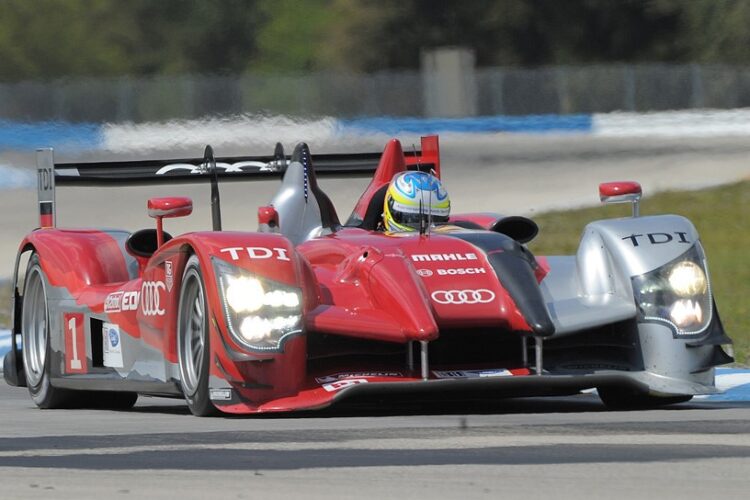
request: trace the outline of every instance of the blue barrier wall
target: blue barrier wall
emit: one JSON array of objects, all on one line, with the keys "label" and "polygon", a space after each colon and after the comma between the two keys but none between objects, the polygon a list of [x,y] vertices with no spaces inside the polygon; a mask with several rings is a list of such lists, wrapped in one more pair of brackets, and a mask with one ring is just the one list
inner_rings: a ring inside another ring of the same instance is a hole
[{"label": "blue barrier wall", "polygon": [[[591,133],[593,120],[591,115],[531,115],[529,116],[492,116],[442,119],[430,118],[394,118],[388,117],[335,120],[333,130],[338,135],[379,133],[389,135],[404,133],[433,134],[440,133]],[[35,123],[22,123],[7,121],[0,121],[0,150],[33,150],[40,147],[52,147],[59,150],[87,150],[96,149],[107,143],[108,134],[117,129],[118,125],[105,125],[90,123],[43,122]],[[175,122],[176,129],[186,130],[193,126],[200,131],[201,120]],[[326,129],[330,129],[330,119],[319,121]],[[169,135],[171,124],[165,124],[165,132]],[[247,118],[247,123],[252,124],[252,118]]]},{"label": "blue barrier wall", "polygon": [[97,124],[74,124],[62,122],[21,123],[6,121],[0,121],[0,149],[27,150],[33,150],[39,147],[54,147],[58,149],[90,149],[95,148],[102,142],[102,127]]},{"label": "blue barrier wall", "polygon": [[452,132],[461,133],[492,133],[503,132],[528,133],[573,132],[584,133],[591,132],[593,120],[591,115],[531,115],[527,116],[493,116],[443,119],[435,118],[392,118],[386,117],[340,120],[339,125],[344,132],[365,133],[384,133],[390,135],[395,135],[401,133],[415,133],[428,134]]}]

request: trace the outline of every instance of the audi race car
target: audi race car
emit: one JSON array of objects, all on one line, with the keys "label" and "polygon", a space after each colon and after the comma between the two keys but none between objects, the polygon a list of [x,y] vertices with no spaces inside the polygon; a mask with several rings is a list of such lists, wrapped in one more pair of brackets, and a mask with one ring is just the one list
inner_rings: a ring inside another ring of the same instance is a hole
[{"label": "audi race car", "polygon": [[[4,357],[4,376],[9,385],[27,386],[33,401],[41,408],[84,406],[131,407],[139,394],[183,397],[194,415],[273,412],[320,409],[350,398],[384,400],[395,394],[413,401],[433,397],[448,399],[567,395],[594,388],[610,408],[647,407],[689,400],[694,395],[715,393],[714,367],[733,360],[721,347],[729,343],[715,305],[703,247],[692,223],[677,215],[638,216],[640,186],[632,181],[601,184],[602,201],[633,203],[633,217],[594,221],[585,228],[575,256],[534,256],[526,246],[539,230],[529,218],[483,213],[454,214],[443,224],[430,220],[411,233],[380,230],[386,189],[395,174],[409,170],[442,173],[437,136],[423,137],[420,150],[404,153],[398,140],[390,140],[382,154],[312,155],[304,143],[289,157],[278,144],[274,155],[216,159],[208,146],[203,159],[57,164],[50,149],[38,151],[40,228],[29,233],[20,244],[14,275],[12,350]],[[131,232],[103,229],[66,229],[55,227],[55,186],[195,182],[211,183],[212,229],[172,237],[164,228],[164,219],[190,216],[193,201],[184,197],[152,198],[146,209],[156,226]],[[222,231],[218,181],[278,177],[282,179],[273,200],[259,200],[258,227],[241,232]],[[373,177],[345,223],[317,181],[318,175],[364,175]]]}]

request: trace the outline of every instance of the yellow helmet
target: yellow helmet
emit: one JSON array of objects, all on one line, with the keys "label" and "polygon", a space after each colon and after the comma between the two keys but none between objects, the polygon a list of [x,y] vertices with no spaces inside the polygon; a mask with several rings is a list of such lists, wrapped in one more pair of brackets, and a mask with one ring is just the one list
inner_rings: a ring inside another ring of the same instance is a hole
[{"label": "yellow helmet", "polygon": [[390,183],[385,196],[383,217],[385,229],[389,231],[414,231],[419,229],[421,221],[437,223],[447,222],[450,214],[450,199],[438,178],[428,173],[416,171],[410,171],[397,174]]}]

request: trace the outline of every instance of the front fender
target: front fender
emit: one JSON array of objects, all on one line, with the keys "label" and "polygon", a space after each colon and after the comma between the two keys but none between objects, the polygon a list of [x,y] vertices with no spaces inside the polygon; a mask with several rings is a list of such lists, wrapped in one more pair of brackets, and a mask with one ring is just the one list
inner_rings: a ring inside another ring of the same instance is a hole
[{"label": "front fender", "polygon": [[584,230],[579,249],[579,260],[582,253],[591,253],[596,247],[611,254],[614,265],[628,277],[643,274],[657,268],[678,257],[699,241],[698,232],[688,219],[675,215],[652,216],[614,219],[596,221],[588,224]]},{"label": "front fender", "polygon": [[[19,255],[31,249],[39,255],[41,266],[52,286],[65,287],[71,294],[79,293],[89,285],[108,283],[123,282],[137,277],[137,261],[125,251],[125,242],[130,233],[125,231],[86,229],[73,230],[65,229],[40,229],[26,235],[19,248]],[[22,270],[17,267],[16,272],[22,276]]]},{"label": "front fender", "polygon": [[[232,389],[232,399],[212,401],[219,407],[240,404],[255,406],[269,400],[297,393],[304,381],[306,373],[307,344],[303,334],[291,338],[283,344],[282,352],[254,352],[239,344],[230,333],[223,310],[222,296],[214,266],[215,258],[261,277],[302,289],[303,299],[303,315],[314,306],[316,294],[308,263],[297,253],[289,240],[279,234],[232,232],[201,232],[187,234],[172,240],[153,257],[148,266],[156,265],[163,260],[162,255],[168,255],[187,250],[197,256],[202,270],[210,312],[211,348],[211,372],[210,387],[218,394],[226,394],[226,389]],[[181,281],[181,269],[176,273]]]}]

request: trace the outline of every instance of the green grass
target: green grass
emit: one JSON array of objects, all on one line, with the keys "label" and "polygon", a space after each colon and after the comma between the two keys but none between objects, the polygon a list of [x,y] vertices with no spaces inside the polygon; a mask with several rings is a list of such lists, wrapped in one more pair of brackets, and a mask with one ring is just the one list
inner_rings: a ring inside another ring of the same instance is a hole
[{"label": "green grass", "polygon": [[[722,321],[728,334],[734,341],[735,358],[738,363],[746,364],[750,356],[750,262],[747,255],[750,250],[750,181],[700,191],[668,192],[644,198],[641,203],[641,215],[648,215],[672,213],[684,216],[691,220],[698,230],[707,255],[713,290]],[[576,210],[541,214],[533,218],[540,227],[539,237],[529,245],[531,250],[538,255],[575,254],[583,227],[590,221],[612,217],[630,216],[630,205],[612,205]]]},{"label": "green grass", "polygon": [[11,306],[11,288],[10,281],[0,281],[0,329],[9,329],[11,320],[10,316]]}]

